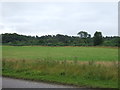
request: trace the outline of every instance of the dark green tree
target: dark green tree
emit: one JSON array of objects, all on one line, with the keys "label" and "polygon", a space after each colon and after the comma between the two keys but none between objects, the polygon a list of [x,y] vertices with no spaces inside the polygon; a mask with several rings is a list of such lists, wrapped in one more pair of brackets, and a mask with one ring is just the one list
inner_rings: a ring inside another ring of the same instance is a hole
[{"label": "dark green tree", "polygon": [[87,46],[100,45],[100,42],[102,42],[102,45],[105,46],[120,46],[120,37],[116,36],[110,36],[102,37],[102,33],[98,32],[96,32],[93,39],[93,36],[92,38],[90,34],[87,35],[87,38],[80,38],[75,36],[71,36],[59,34],[55,35],[46,35],[38,37],[39,36],[30,36],[22,35],[15,33],[10,33],[0,34],[1,37],[2,35],[2,39],[1,41],[3,45],[9,45],[20,46],[35,45],[50,46]]},{"label": "dark green tree", "polygon": [[91,35],[89,33],[87,37],[90,38],[91,38]]},{"label": "dark green tree", "polygon": [[81,31],[76,34],[80,36],[80,38],[90,38],[91,36],[91,35],[84,31]]},{"label": "dark green tree", "polygon": [[103,41],[103,37],[101,32],[97,32],[97,30],[94,35],[93,39],[94,43],[93,41],[94,45],[94,46],[99,45],[101,45]]},{"label": "dark green tree", "polygon": [[81,36],[79,37],[82,38],[87,38],[88,34],[88,33],[84,31],[80,31],[80,33],[79,31],[77,35]]}]

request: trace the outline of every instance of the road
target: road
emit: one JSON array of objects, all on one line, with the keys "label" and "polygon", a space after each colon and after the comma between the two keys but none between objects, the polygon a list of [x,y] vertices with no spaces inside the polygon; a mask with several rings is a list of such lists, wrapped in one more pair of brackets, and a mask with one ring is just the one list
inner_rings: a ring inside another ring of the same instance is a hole
[{"label": "road", "polygon": [[74,88],[76,87],[63,85],[53,84],[40,82],[30,81],[25,80],[17,79],[10,78],[2,77],[2,88]]}]

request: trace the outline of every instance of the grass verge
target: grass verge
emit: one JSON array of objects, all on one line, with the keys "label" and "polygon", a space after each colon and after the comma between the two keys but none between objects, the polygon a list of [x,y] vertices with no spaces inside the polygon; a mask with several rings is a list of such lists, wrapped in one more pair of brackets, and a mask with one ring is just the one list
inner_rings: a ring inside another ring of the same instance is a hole
[{"label": "grass verge", "polygon": [[[76,60],[77,61],[69,62],[65,60],[63,61],[54,60],[48,61],[50,60],[19,60],[3,59],[3,71],[2,75],[5,76],[13,77],[18,78],[31,80],[40,81],[52,82],[57,83],[74,85],[82,87],[85,86],[85,87],[100,88],[117,88],[118,86],[118,64],[115,62],[109,65],[101,64],[103,63],[98,63],[94,61],[88,61],[88,63],[83,63],[83,61],[81,61],[81,63]],[[106,62],[105,62],[106,64],[108,63]]]}]

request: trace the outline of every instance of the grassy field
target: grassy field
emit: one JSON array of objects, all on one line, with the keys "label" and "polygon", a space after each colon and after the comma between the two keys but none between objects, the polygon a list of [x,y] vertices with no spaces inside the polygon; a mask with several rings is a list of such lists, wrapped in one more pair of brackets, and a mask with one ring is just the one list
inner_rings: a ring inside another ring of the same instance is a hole
[{"label": "grassy field", "polygon": [[117,88],[118,86],[118,62],[117,64],[118,56],[118,49],[116,48],[90,47],[52,47],[32,46],[25,46],[21,47],[11,46],[3,46],[3,72],[3,76],[7,76],[12,77],[26,79],[40,81],[52,82],[64,84],[68,84],[85,87],[112,88]]},{"label": "grassy field", "polygon": [[35,46],[37,47],[30,46],[32,47],[28,46],[19,47],[11,46],[3,46],[3,58],[10,59],[22,59],[35,60],[39,59],[37,60],[73,60],[88,61],[92,61],[90,60],[97,61],[117,61],[118,59],[118,49],[114,48],[108,48],[92,47],[39,47]]}]

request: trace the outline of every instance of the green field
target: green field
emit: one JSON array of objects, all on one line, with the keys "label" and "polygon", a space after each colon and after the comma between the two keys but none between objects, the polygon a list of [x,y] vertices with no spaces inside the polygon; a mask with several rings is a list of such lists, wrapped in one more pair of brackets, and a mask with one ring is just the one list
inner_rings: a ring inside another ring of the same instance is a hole
[{"label": "green field", "polygon": [[10,59],[22,59],[35,60],[39,59],[40,60],[47,60],[45,59],[50,60],[73,60],[88,61],[92,61],[90,60],[97,61],[117,61],[118,59],[118,49],[116,48],[111,48],[89,47],[43,47],[39,46],[41,47],[33,46],[35,47],[31,46],[25,46],[21,47],[13,46],[3,46],[3,58]]},{"label": "green field", "polygon": [[80,87],[84,87],[103,88],[117,88],[118,86],[118,62],[117,64],[118,56],[118,49],[116,48],[96,47],[51,47],[33,46],[4,46],[2,47],[3,51],[3,67],[2,71],[3,71],[2,75],[4,76],[32,80],[50,82],[65,84],[75,85]]}]

